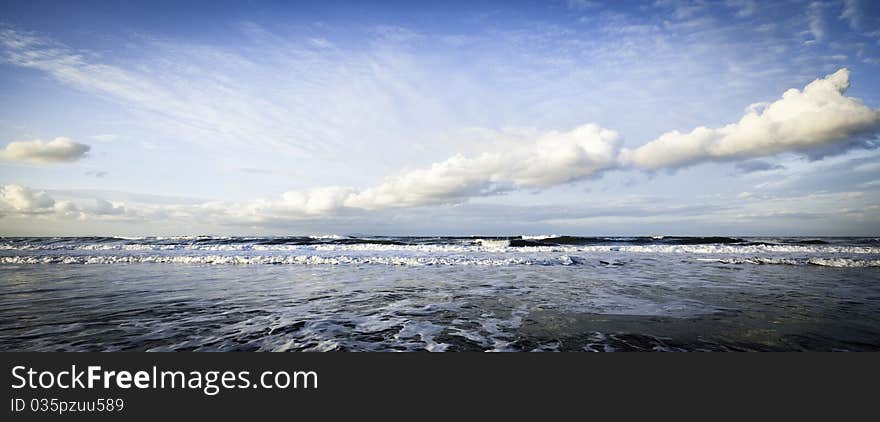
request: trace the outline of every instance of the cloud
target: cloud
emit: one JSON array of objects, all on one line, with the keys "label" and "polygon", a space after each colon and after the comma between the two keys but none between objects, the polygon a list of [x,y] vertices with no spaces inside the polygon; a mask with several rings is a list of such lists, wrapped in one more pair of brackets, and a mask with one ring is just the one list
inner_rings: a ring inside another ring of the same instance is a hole
[{"label": "cloud", "polygon": [[105,171],[93,170],[89,170],[84,173],[84,175],[88,176],[92,176],[98,178],[102,178],[104,177],[109,173]]},{"label": "cloud", "polygon": [[[16,185],[5,185],[0,209],[2,214],[41,214],[101,219],[142,218],[153,222],[169,219],[213,224],[274,223],[304,219],[314,221],[341,221],[350,216],[365,217],[364,211],[463,203],[472,198],[498,195],[517,190],[538,190],[599,176],[605,171],[627,167],[646,169],[676,168],[708,161],[732,161],[789,152],[799,153],[815,158],[860,146],[871,146],[868,136],[874,134],[880,125],[880,111],[870,109],[858,100],[843,95],[849,85],[849,70],[841,70],[809,84],[801,91],[792,88],[775,102],[752,104],[739,122],[719,128],[700,127],[689,133],[669,132],[636,149],[619,149],[620,137],[616,132],[594,124],[586,124],[568,131],[520,132],[515,139],[501,139],[510,133],[487,131],[497,143],[494,148],[475,149],[471,154],[457,154],[428,166],[401,171],[370,187],[332,186],[287,192],[275,198],[237,202],[227,201],[142,205],[92,199],[94,204],[55,200],[44,193]],[[738,163],[737,169],[744,172],[771,170],[779,167],[763,161],[754,160]],[[384,213],[373,213],[374,220]]]},{"label": "cloud", "polygon": [[459,202],[469,197],[491,195],[519,188],[543,188],[586,178],[615,166],[619,135],[614,131],[603,128],[596,124],[587,124],[566,132],[551,131],[539,136],[534,141],[513,145],[508,149],[483,153],[475,157],[454,156],[442,162],[434,163],[430,168],[413,170],[388,178],[381,185],[358,192],[348,192],[344,202],[345,206],[368,209]]},{"label": "cloud", "polygon": [[826,25],[824,20],[823,11],[825,4],[818,1],[814,1],[809,4],[808,9],[808,22],[809,32],[813,35],[814,39],[813,41],[821,41],[824,39],[826,31]]},{"label": "cloud", "polygon": [[568,0],[566,3],[569,9],[582,11],[583,10],[587,10],[596,8],[602,6],[601,2],[596,1],[586,0]]},{"label": "cloud", "polygon": [[857,30],[861,29],[862,15],[861,1],[857,0],[843,0],[844,7],[839,19],[847,21],[851,29]]},{"label": "cloud", "polygon": [[[8,216],[13,217],[52,217],[64,219],[74,218],[84,220],[88,218],[106,220],[129,218],[136,216],[134,212],[128,210],[124,203],[116,201],[111,202],[103,199],[92,197],[71,200],[67,199],[59,199],[42,190],[36,190],[29,187],[17,184],[0,185],[0,217]],[[144,206],[147,211],[154,213],[158,216],[164,206]],[[62,193],[62,197],[69,196]]]},{"label": "cloud", "polygon": [[780,164],[771,163],[766,161],[758,160],[751,160],[749,161],[740,162],[735,164],[735,168],[738,172],[743,173],[751,173],[775,170],[782,170],[786,168],[786,167]]},{"label": "cloud", "polygon": [[566,132],[552,131],[534,135],[531,139],[519,140],[470,157],[460,154],[425,168],[408,170],[386,178],[381,184],[363,189],[349,187],[331,186],[302,191],[288,191],[275,200],[260,200],[242,204],[217,202],[205,204],[204,208],[218,213],[232,208],[236,217],[259,219],[263,216],[309,217],[354,210],[375,210],[392,208],[461,203],[472,197],[490,196],[522,188],[541,189],[598,175],[601,171],[615,168],[620,138],[617,133],[594,124],[587,124]]},{"label": "cloud", "polygon": [[35,191],[25,186],[14,184],[0,185],[0,216],[14,215],[31,217],[36,216],[52,216],[64,218],[84,218],[85,216],[75,204],[70,201],[62,201],[56,200],[43,191]]},{"label": "cloud", "polygon": [[380,218],[378,211],[406,207],[421,207],[446,204],[457,205],[476,197],[496,195],[519,189],[540,189],[597,176],[605,171],[616,167],[620,138],[617,133],[594,124],[586,124],[569,131],[528,131],[495,133],[496,137],[505,137],[493,147],[469,156],[459,154],[426,167],[403,171],[374,186],[365,188],[330,186],[286,192],[276,198],[239,201],[176,201],[157,203],[155,199],[130,197],[125,202],[97,199],[98,192],[66,192],[78,200],[75,210],[84,218],[112,221],[128,219],[154,221],[228,225],[270,225],[300,220],[317,222],[328,221],[343,225],[351,219]]},{"label": "cloud", "polygon": [[71,162],[76,161],[84,157],[90,149],[90,146],[78,143],[63,137],[58,137],[51,141],[33,140],[35,141],[19,141],[11,142],[2,150],[0,150],[0,157],[6,160],[41,164]]},{"label": "cloud", "polygon": [[[326,162],[341,166],[338,151],[344,148],[369,163],[383,162],[413,153],[412,142],[429,143],[419,135],[446,131],[451,120],[473,117],[472,107],[482,112],[490,108],[460,101],[482,87],[470,78],[448,78],[451,73],[430,63],[415,59],[420,50],[410,49],[409,43],[426,42],[420,34],[397,27],[360,28],[369,44],[353,48],[317,46],[313,32],[305,39],[294,29],[274,34],[256,25],[246,25],[236,45],[214,45],[140,36],[127,40],[140,52],[136,55],[115,56],[66,44],[43,35],[0,26],[0,63],[41,72],[62,85],[119,105],[152,132],[147,148],[171,139],[213,149],[215,155],[247,153],[252,168],[260,160],[274,160],[282,156],[302,160],[310,175],[326,169]],[[116,137],[98,134],[94,141],[109,141]],[[397,148],[397,154],[387,154],[383,147]],[[455,61],[454,69],[460,73],[462,63]],[[425,148],[442,149],[435,142]]]},{"label": "cloud", "polygon": [[122,215],[126,213],[126,209],[124,204],[118,203],[112,203],[106,200],[100,199],[95,199],[95,203],[88,211],[96,215]]},{"label": "cloud", "polygon": [[26,214],[47,213],[52,211],[56,201],[43,191],[33,191],[27,187],[15,184],[0,186],[0,209],[5,214],[12,212]]},{"label": "cloud", "polygon": [[851,148],[860,146],[871,147],[874,143],[871,139],[880,128],[880,110],[871,109],[857,99],[843,95],[850,85],[848,69],[841,69],[834,73],[810,83],[802,91],[791,89],[785,92],[781,99],[769,104],[755,104],[749,107],[740,121],[720,128],[698,127],[687,134],[676,131],[668,132],[640,147],[621,151],[620,159],[623,164],[645,169],[677,168],[709,161],[725,161],[772,155],[784,152],[800,153],[814,159],[842,152]]},{"label": "cloud", "polygon": [[707,5],[703,2],[698,0],[697,1],[687,0],[657,0],[653,3],[655,7],[667,8],[671,8],[673,12],[673,16],[677,19],[684,20],[690,19],[699,13],[704,11]]},{"label": "cloud", "polygon": [[757,10],[758,6],[755,0],[726,0],[726,6],[736,9],[736,17],[748,17],[754,15]]}]

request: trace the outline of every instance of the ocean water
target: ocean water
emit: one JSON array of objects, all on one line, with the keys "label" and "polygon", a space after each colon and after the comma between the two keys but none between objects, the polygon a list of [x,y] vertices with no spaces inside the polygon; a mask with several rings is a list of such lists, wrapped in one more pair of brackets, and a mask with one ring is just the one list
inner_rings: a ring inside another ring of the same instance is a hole
[{"label": "ocean water", "polygon": [[880,238],[583,237],[555,236],[482,237],[376,237],[314,236],[280,237],[0,238],[0,351],[638,351],[880,351]]}]

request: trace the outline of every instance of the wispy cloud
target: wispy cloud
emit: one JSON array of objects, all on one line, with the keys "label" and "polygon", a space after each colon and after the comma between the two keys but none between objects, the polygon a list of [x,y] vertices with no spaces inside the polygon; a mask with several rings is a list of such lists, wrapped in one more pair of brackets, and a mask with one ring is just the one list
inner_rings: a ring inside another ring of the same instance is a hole
[{"label": "wispy cloud", "polygon": [[[466,155],[459,154],[425,167],[405,170],[388,177],[380,184],[365,188],[334,186],[289,191],[275,198],[239,202],[211,201],[193,204],[173,204],[146,207],[137,215],[157,217],[198,218],[240,223],[322,218],[389,209],[463,203],[475,198],[497,195],[518,190],[539,190],[596,177],[609,170],[632,168],[643,169],[672,169],[710,161],[741,160],[792,152],[816,158],[858,147],[871,147],[870,138],[880,127],[880,111],[871,109],[855,99],[843,95],[850,84],[848,70],[843,69],[810,83],[802,90],[790,89],[776,102],[750,106],[741,121],[719,128],[700,127],[688,133],[669,132],[636,149],[620,149],[621,138],[618,133],[595,124],[587,124],[568,131],[548,131],[488,132],[483,135],[497,140],[492,147]],[[7,185],[4,196],[6,212],[42,214],[54,212],[58,206],[52,198],[18,185]],[[65,213],[77,212],[87,215],[134,215],[122,204],[109,205],[99,200],[99,205],[93,207],[64,205]],[[738,163],[737,169],[745,173],[785,168],[759,159]]]},{"label": "wispy cloud", "polygon": [[707,6],[707,3],[701,0],[657,0],[653,3],[656,7],[667,8],[671,9],[674,18],[684,20],[693,18],[700,13],[706,10]]},{"label": "wispy cloud", "polygon": [[594,9],[602,6],[602,3],[598,1],[588,0],[567,0],[566,3],[569,9],[580,11]]},{"label": "wispy cloud", "polygon": [[[340,30],[323,25],[320,30],[246,24],[221,40],[122,35],[133,48],[121,50],[0,27],[0,61],[33,71],[78,93],[59,90],[68,96],[101,98],[99,109],[109,106],[124,113],[124,120],[82,132],[76,138],[102,147],[93,168],[110,170],[114,177],[84,179],[83,169],[75,170],[76,182],[32,175],[34,186],[59,187],[82,181],[108,189],[154,192],[177,172],[154,170],[154,161],[121,165],[117,155],[147,153],[151,159],[174,155],[195,163],[183,171],[199,183],[174,191],[178,196],[209,187],[197,194],[217,201],[161,202],[103,201],[101,195],[71,201],[84,219],[142,218],[146,221],[204,222],[264,225],[303,221],[307,224],[351,222],[351,227],[370,227],[386,216],[445,211],[454,223],[455,210],[518,201],[532,194],[546,205],[572,200],[568,193],[585,187],[565,185],[604,175],[583,198],[584,208],[601,208],[593,197],[617,189],[615,177],[639,180],[645,177],[631,169],[671,169],[713,161],[734,163],[716,171],[748,173],[748,185],[729,190],[755,192],[754,203],[767,191],[753,187],[766,179],[785,176],[792,166],[776,164],[779,159],[803,161],[873,144],[867,139],[877,112],[843,95],[843,89],[792,90],[774,103],[754,106],[736,123],[741,106],[838,68],[857,58],[854,47],[838,36],[854,14],[836,19],[843,3],[798,2],[793,14],[789,4],[732,0],[725,2],[695,1],[658,1],[656,7],[560,2],[587,13],[562,12],[563,18],[550,22],[492,21],[475,31],[456,27],[453,34],[389,25]],[[621,136],[602,137],[603,127],[620,129],[629,148],[620,154]],[[475,127],[484,128],[484,140],[460,135]],[[681,188],[661,187],[668,193],[694,188],[696,182],[684,180]],[[673,128],[689,130],[657,148]],[[538,128],[515,136],[503,128],[522,126]],[[525,221],[542,214],[534,207],[516,216]],[[805,37],[829,41],[806,49],[801,43]],[[865,84],[869,105],[874,103],[870,74]],[[32,214],[55,218],[54,205]],[[593,217],[613,219],[619,208]],[[706,172],[719,166],[702,166],[687,172]],[[56,203],[70,198],[48,191]],[[874,47],[874,39],[865,48],[865,61]],[[581,122],[600,122],[602,126],[580,127]],[[653,189],[636,183],[626,189]],[[145,151],[137,145],[156,146],[156,151]],[[861,23],[870,31],[870,15]]]},{"label": "wispy cloud", "polygon": [[[311,37],[293,40],[272,34],[255,25],[242,28],[249,40],[235,49],[170,41],[145,37],[137,41],[149,55],[135,60],[110,60],[92,52],[76,49],[47,37],[0,26],[0,59],[12,65],[42,71],[63,85],[118,103],[150,123],[150,129],[177,140],[199,144],[207,148],[231,147],[274,151],[276,156],[334,158],[337,150],[343,146],[365,149],[354,142],[383,134],[403,138],[400,133],[412,134],[426,127],[420,116],[434,115],[438,123],[443,114],[409,77],[418,72],[394,50],[378,45],[367,51],[341,52],[329,41]],[[386,43],[398,42],[412,32],[398,27],[381,27],[374,36]]]},{"label": "wispy cloud", "polygon": [[824,40],[827,30],[827,28],[824,16],[824,9],[828,6],[824,3],[819,1],[813,1],[808,6],[807,12],[808,20],[808,28],[810,33],[814,38],[808,42],[815,42]]},{"label": "wispy cloud", "polygon": [[741,17],[749,17],[755,14],[758,8],[757,0],[727,0],[726,3],[729,7],[736,9],[736,16]]},{"label": "wispy cloud", "polygon": [[839,18],[847,21],[851,29],[856,30],[860,30],[862,27],[863,14],[861,0],[843,0],[844,6]]}]

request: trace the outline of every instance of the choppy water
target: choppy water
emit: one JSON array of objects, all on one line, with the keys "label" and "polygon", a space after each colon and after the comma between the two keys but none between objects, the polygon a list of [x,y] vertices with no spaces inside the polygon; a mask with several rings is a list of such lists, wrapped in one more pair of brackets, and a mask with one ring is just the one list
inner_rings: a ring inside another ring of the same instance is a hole
[{"label": "choppy water", "polygon": [[551,236],[505,238],[323,237],[29,238],[0,238],[0,350],[113,351],[117,350],[420,351],[825,350],[880,350],[880,238],[772,238],[672,237],[594,238]]}]

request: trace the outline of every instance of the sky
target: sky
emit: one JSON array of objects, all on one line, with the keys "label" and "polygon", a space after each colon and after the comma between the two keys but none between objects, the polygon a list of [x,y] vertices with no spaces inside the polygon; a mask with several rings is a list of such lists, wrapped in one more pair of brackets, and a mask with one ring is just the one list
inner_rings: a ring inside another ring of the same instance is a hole
[{"label": "sky", "polygon": [[493,2],[47,1],[0,1],[0,236],[287,235],[336,234],[365,235],[586,235],[879,236],[880,228],[880,3],[866,0],[570,1]]}]

